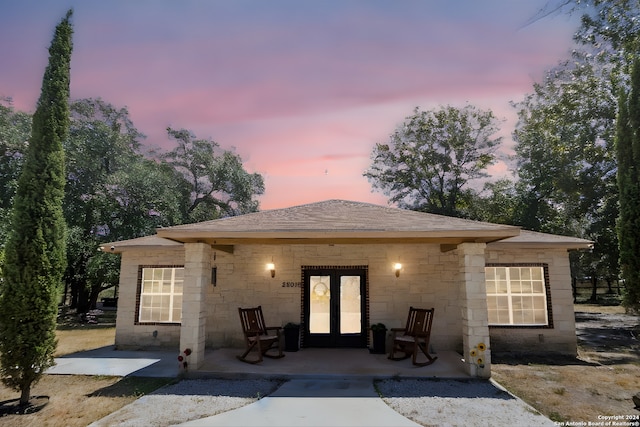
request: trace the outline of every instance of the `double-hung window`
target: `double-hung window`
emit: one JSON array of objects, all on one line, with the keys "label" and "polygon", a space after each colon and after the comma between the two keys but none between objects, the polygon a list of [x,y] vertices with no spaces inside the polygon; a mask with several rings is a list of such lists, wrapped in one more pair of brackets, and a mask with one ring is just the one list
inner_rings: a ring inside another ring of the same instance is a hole
[{"label": "double-hung window", "polygon": [[526,266],[487,266],[485,270],[488,314],[489,325],[504,326],[549,326],[549,321],[547,287],[545,280],[545,270],[543,266]]},{"label": "double-hung window", "polygon": [[181,323],[183,283],[184,277],[184,267],[141,267],[139,310],[138,313],[138,322],[143,323]]}]

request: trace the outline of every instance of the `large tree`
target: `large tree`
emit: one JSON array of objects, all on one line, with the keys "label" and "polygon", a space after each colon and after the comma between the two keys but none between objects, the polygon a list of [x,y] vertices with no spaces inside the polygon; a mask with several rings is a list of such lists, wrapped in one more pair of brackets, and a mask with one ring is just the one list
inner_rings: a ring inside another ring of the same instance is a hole
[{"label": "large tree", "polygon": [[135,127],[130,119],[126,108],[117,108],[99,98],[97,99],[82,99],[71,102],[71,122],[70,135],[64,146],[67,158],[67,183],[65,199],[65,216],[70,227],[79,227],[89,234],[98,232],[98,228],[103,224],[100,195],[104,193],[107,181],[112,174],[128,170],[129,166],[143,158],[140,152],[140,140],[144,137]]},{"label": "large tree", "polygon": [[514,134],[518,179],[518,188],[521,198],[516,215],[518,224],[532,230],[559,233],[583,234],[584,227],[588,225],[595,208],[610,193],[615,167],[615,160],[612,154],[613,131],[615,120],[615,98],[608,76],[601,67],[591,61],[577,59],[572,62],[566,62],[549,72],[543,82],[534,85],[534,92],[517,105],[519,120]]},{"label": "large tree", "polygon": [[468,216],[467,207],[474,192],[469,185],[470,181],[488,176],[485,169],[495,161],[495,149],[502,139],[495,136],[498,129],[498,121],[491,111],[484,111],[469,105],[462,108],[448,106],[422,112],[418,107],[391,136],[389,142],[376,144],[372,154],[373,163],[364,174],[374,187],[390,197],[390,201],[406,208],[434,213],[456,216]]},{"label": "large tree", "polygon": [[517,194],[515,186],[515,182],[505,178],[494,181],[486,182],[482,190],[472,200],[468,208],[469,218],[476,220],[501,224],[514,224],[515,213],[517,204]]},{"label": "large tree", "polygon": [[577,234],[595,241],[593,253],[577,255],[572,253],[572,265],[581,269],[583,275],[590,276],[594,287],[592,298],[596,297],[597,280],[604,279],[610,284],[618,278],[618,244],[615,223],[618,213],[618,189],[615,178],[617,166],[613,141],[615,131],[618,93],[628,88],[630,65],[637,52],[636,42],[640,28],[640,0],[550,0],[536,19],[564,8],[581,15],[581,24],[574,37],[578,45],[573,51],[571,60],[551,71],[544,82],[535,86],[535,92],[519,104],[521,122],[515,134],[519,159],[518,206],[514,222],[529,228],[546,231]]},{"label": "large tree", "polygon": [[637,167],[640,163],[640,58],[636,58],[631,75],[631,87],[628,96],[623,93],[620,98],[616,137],[616,149],[618,161],[618,171],[617,175],[620,197],[620,214],[618,224],[620,255],[620,262],[626,290],[623,303],[628,307],[636,310],[640,309],[640,172]]},{"label": "large tree", "polygon": [[616,102],[609,68],[583,53],[576,53],[573,61],[567,61],[549,72],[542,83],[534,85],[534,92],[517,105],[519,121],[514,134],[518,179],[514,223],[531,230],[579,236],[595,241],[594,251],[587,253],[572,253],[573,275],[591,278],[594,288],[600,278],[609,281],[617,279],[617,247],[615,229],[615,220],[617,216],[617,189],[615,183],[615,159],[613,147],[613,138],[615,126]]},{"label": "large tree", "polygon": [[67,182],[65,204],[65,216],[70,230],[68,244],[68,266],[64,277],[69,289],[71,307],[83,313],[94,306],[100,292],[116,285],[111,270],[118,267],[111,262],[118,257],[106,257],[95,250],[100,244],[109,241],[128,239],[152,234],[158,226],[168,226],[182,223],[181,196],[176,187],[172,169],[159,161],[153,161],[143,156],[141,140],[144,136],[134,126],[126,108],[117,108],[99,98],[77,100],[71,103],[71,125],[70,136],[65,145],[67,160]]},{"label": "large tree", "polygon": [[[117,285],[117,278],[110,273],[118,267],[111,262],[120,258],[106,257],[94,249],[106,241],[130,239],[154,233],[156,228],[238,214],[257,210],[258,204],[254,197],[265,190],[261,175],[246,172],[238,155],[222,149],[213,141],[196,139],[189,131],[170,131],[170,138],[178,140],[178,147],[164,155],[146,150],[141,141],[144,137],[135,127],[126,108],[117,108],[101,99],[78,99],[70,103],[71,120],[69,136],[64,142],[67,181],[65,191],[64,213],[69,231],[67,246],[68,262],[64,277],[65,293],[72,307],[83,313],[94,306],[100,292]],[[0,134],[6,154],[1,160],[0,171],[8,171],[1,176],[7,200],[14,196],[12,177],[19,174],[27,144],[17,142],[24,139],[23,122],[30,123],[30,115],[13,111],[10,106],[0,111]]]},{"label": "large tree", "polygon": [[181,185],[184,201],[184,222],[195,222],[258,211],[258,201],[253,198],[264,193],[264,181],[260,174],[247,172],[244,168],[240,156],[230,151],[221,149],[218,143],[209,139],[199,139],[190,131],[183,129],[178,130],[167,127],[168,137],[178,143],[176,147],[162,157],[175,171],[177,180]]},{"label": "large tree", "polygon": [[65,287],[65,296],[70,295],[70,306],[80,312],[87,312],[91,307],[92,286],[87,279],[88,265],[94,257],[100,257],[95,248],[105,241],[110,240],[108,223],[115,217],[120,217],[119,213],[105,207],[111,205],[106,194],[111,189],[109,179],[115,173],[125,170],[141,156],[137,152],[140,146],[139,141],[143,136],[136,130],[128,116],[128,111],[124,108],[119,109],[99,98],[74,100],[70,105],[71,120],[69,137],[65,142],[67,182],[65,195],[64,212],[69,230],[69,237],[67,243],[67,268],[64,275]]},{"label": "large tree", "polygon": [[41,93],[33,119],[32,133],[13,204],[12,227],[6,246],[3,282],[0,291],[0,371],[3,383],[21,393],[20,404],[27,405],[30,397],[31,386],[40,379],[46,369],[53,365],[56,343],[55,334],[58,298],[66,262],[65,251],[65,224],[62,207],[64,195],[65,173],[63,142],[68,137],[69,125],[69,108],[70,64],[72,48],[72,27],[70,19],[73,12],[69,11],[64,19],[57,25],[49,51],[49,62],[44,74]]}]

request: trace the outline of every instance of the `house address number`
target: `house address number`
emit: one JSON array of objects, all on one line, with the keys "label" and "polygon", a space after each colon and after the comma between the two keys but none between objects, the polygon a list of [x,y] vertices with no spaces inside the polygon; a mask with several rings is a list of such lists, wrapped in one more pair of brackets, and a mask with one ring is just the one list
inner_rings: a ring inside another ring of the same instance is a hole
[{"label": "house address number", "polygon": [[301,288],[302,286],[302,282],[282,282],[282,287],[285,288]]}]

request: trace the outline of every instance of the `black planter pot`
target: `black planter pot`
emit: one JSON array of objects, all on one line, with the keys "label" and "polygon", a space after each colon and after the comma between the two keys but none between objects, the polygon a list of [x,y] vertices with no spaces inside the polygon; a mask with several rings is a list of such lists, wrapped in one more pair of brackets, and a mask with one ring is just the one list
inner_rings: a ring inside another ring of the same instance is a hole
[{"label": "black planter pot", "polygon": [[300,329],[298,325],[294,327],[284,327],[285,348],[284,350],[288,352],[295,352],[299,350],[299,341]]},{"label": "black planter pot", "polygon": [[373,346],[370,350],[371,353],[378,354],[386,354],[386,337],[387,329],[376,329],[372,330]]}]

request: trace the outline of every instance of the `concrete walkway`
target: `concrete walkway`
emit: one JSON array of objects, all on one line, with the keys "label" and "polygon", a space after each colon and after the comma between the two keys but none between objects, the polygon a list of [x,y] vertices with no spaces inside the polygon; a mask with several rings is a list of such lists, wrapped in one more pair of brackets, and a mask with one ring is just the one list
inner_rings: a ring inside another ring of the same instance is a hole
[{"label": "concrete walkway", "polygon": [[115,346],[108,346],[92,350],[76,353],[54,359],[56,364],[45,372],[49,374],[78,375],[138,376],[170,378],[178,376],[177,351],[162,350],[158,351],[131,351],[115,350]]},{"label": "concrete walkway", "polygon": [[180,424],[180,426],[227,427],[265,427],[269,426],[290,427],[301,426],[388,427],[420,426],[389,408],[376,393],[371,380],[344,380],[294,379],[286,382],[272,394],[254,403],[237,409],[213,416]]}]

